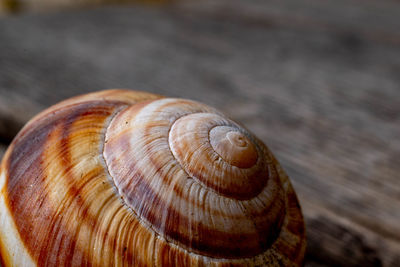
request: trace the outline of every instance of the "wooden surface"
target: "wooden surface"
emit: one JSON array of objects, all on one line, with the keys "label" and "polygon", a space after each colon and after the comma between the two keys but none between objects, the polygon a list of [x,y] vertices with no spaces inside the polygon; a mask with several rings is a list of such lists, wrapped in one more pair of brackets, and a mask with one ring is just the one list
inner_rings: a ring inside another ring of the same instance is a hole
[{"label": "wooden surface", "polygon": [[56,14],[27,15],[0,18],[0,140],[5,147],[24,123],[39,111],[67,97],[86,92],[109,88],[129,88],[149,91],[170,96],[195,99],[217,107],[237,121],[241,122],[263,140],[275,154],[291,178],[300,200],[306,220],[308,239],[307,266],[400,266],[400,18],[400,1],[371,1],[345,0],[268,1],[222,0],[216,1],[187,2],[164,7],[105,7],[92,10],[60,12]]}]

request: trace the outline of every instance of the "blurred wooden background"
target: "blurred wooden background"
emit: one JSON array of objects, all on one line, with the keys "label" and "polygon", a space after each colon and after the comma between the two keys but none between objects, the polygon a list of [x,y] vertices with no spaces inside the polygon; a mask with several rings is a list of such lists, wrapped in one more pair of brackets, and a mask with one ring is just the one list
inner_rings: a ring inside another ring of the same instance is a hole
[{"label": "blurred wooden background", "polygon": [[3,151],[21,127],[37,112],[67,97],[91,91],[109,88],[129,88],[153,92],[170,96],[194,99],[217,107],[234,119],[243,123],[270,147],[290,176],[299,197],[306,220],[308,239],[307,266],[400,266],[400,2],[387,0],[301,0],[274,1],[270,0],[175,1],[165,5],[104,6],[92,9],[73,9],[41,14],[24,13],[14,16],[0,16],[0,146]]}]

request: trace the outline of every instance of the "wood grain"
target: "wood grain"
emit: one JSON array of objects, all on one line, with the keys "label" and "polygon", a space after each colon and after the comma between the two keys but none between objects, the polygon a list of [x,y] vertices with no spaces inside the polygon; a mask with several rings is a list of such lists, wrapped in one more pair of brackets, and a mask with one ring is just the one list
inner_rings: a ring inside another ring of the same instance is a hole
[{"label": "wood grain", "polygon": [[67,97],[100,89],[122,87],[149,91],[165,95],[194,99],[216,107],[242,123],[264,141],[277,156],[293,182],[305,214],[308,237],[308,266],[400,266],[400,185],[399,181],[400,155],[400,3],[396,1],[316,1],[266,1],[222,1],[186,2],[167,7],[110,7],[91,10],[0,18],[0,139],[6,145],[26,121],[37,112]]}]

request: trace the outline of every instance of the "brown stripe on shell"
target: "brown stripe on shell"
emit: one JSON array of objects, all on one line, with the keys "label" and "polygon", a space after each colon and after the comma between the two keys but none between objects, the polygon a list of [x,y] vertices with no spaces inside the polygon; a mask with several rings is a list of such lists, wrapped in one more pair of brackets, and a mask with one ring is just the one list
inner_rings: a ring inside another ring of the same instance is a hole
[{"label": "brown stripe on shell", "polygon": [[1,237],[0,240],[0,266],[6,266],[6,263],[11,261],[8,259],[6,259],[6,256],[8,253],[1,241]]}]

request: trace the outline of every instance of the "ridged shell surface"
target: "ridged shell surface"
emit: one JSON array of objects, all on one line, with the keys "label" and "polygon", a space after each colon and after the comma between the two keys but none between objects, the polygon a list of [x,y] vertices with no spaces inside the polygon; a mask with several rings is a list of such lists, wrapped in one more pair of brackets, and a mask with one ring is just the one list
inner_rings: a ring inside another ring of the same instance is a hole
[{"label": "ridged shell surface", "polygon": [[8,149],[1,164],[0,181],[0,257],[3,266],[301,266],[305,251],[305,235],[304,224],[297,198],[287,177],[274,157],[265,145],[244,127],[232,121],[215,109],[194,101],[163,97],[148,93],[123,90],[108,90],[69,99],[48,109],[31,120],[19,133]]}]

